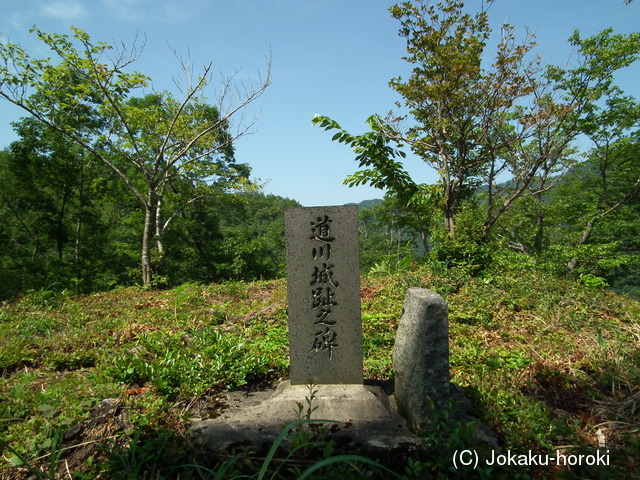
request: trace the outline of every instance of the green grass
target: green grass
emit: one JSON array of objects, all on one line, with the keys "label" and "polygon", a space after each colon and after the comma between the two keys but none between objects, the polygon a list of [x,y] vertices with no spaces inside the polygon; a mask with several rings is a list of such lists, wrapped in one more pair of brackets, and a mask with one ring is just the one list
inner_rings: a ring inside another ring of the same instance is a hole
[{"label": "green grass", "polygon": [[[199,408],[214,403],[217,392],[273,381],[288,374],[286,284],[283,280],[251,283],[235,282],[213,285],[186,284],[173,290],[156,291],[128,288],[81,297],[35,291],[0,307],[0,431],[3,478],[28,478],[36,468],[44,478],[173,478],[227,478],[271,472],[262,478],[293,478],[305,471],[294,462],[268,465],[251,454],[228,458],[200,453],[188,440],[188,418]],[[463,387],[486,423],[497,433],[504,448],[515,451],[552,452],[559,447],[571,452],[592,451],[603,440],[612,452],[612,465],[606,471],[592,466],[558,474],[602,479],[638,470],[640,458],[640,409],[628,401],[640,386],[640,304],[615,294],[535,272],[514,269],[481,278],[471,278],[463,270],[421,269],[397,275],[362,278],[362,308],[366,378],[392,378],[391,351],[406,289],[413,286],[431,288],[443,295],[449,306],[451,380]],[[424,450],[399,473],[408,478],[447,478],[453,475],[449,450],[470,447],[469,428],[434,413],[434,430],[425,440]],[[122,413],[120,425],[101,426],[102,430],[85,434],[81,447],[65,442],[62,433],[88,417],[90,409],[106,398],[116,399]],[[329,446],[316,452],[326,469],[313,472],[316,479],[322,470],[330,478],[360,478],[360,473],[387,478],[375,465],[361,464],[356,468],[333,462]],[[505,469],[505,477],[548,477],[548,470]],[[500,471],[476,470],[478,478],[499,476]]]}]

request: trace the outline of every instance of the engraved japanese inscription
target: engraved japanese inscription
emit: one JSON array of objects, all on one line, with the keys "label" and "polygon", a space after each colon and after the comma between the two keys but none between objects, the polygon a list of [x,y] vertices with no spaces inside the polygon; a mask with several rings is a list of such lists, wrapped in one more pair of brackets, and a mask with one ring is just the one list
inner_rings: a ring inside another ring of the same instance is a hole
[{"label": "engraved japanese inscription", "polygon": [[290,375],[292,384],[303,384],[311,381],[318,384],[337,383],[362,383],[362,344],[359,287],[359,261],[357,231],[357,205],[335,207],[292,208],[285,210],[287,279],[290,353],[291,366]]}]

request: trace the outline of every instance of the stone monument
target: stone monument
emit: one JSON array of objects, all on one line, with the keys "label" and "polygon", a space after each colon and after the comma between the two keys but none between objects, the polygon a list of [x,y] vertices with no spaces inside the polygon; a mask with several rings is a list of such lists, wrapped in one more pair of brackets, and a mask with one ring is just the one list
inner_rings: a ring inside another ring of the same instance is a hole
[{"label": "stone monument", "polygon": [[401,319],[397,330],[393,353],[393,364],[395,384],[395,396],[403,414],[414,428],[418,429],[429,424],[430,418],[429,403],[441,409],[446,407],[446,402],[450,397],[449,349],[448,336],[448,307],[442,297],[430,290],[419,288],[409,288],[406,295]]},{"label": "stone monument", "polygon": [[290,345],[290,385],[305,384],[362,384],[363,380],[358,241],[358,205],[293,208],[285,209],[285,223],[289,337]]},{"label": "stone monument", "polygon": [[358,240],[358,210],[356,205],[328,207],[294,208],[285,209],[285,223],[290,354],[290,381],[282,382],[272,391],[257,392],[240,396],[229,393],[225,397],[229,408],[214,419],[193,421],[192,430],[200,442],[214,448],[230,448],[236,445],[271,445],[286,424],[299,419],[301,406],[313,407],[313,418],[336,421],[327,432],[345,452],[376,452],[409,451],[420,443],[420,439],[406,429],[404,420],[397,411],[395,404],[380,385],[365,385],[363,377]]}]

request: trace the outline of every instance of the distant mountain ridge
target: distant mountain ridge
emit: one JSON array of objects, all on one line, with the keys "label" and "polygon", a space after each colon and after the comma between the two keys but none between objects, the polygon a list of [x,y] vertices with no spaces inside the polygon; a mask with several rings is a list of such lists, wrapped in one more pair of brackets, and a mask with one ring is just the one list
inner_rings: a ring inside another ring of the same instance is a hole
[{"label": "distant mountain ridge", "polygon": [[358,206],[360,210],[371,208],[381,205],[384,201],[381,199],[368,199],[370,200],[365,200],[358,203]]}]

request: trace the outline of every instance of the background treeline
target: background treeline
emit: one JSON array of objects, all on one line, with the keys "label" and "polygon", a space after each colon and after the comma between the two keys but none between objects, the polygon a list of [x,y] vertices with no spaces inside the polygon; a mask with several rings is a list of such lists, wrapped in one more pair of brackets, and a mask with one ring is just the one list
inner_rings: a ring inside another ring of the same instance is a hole
[{"label": "background treeline", "polygon": [[[619,161],[627,167],[605,172],[599,167],[595,156],[580,163],[539,198],[527,197],[501,219],[488,241],[481,238],[481,211],[487,198],[486,188],[480,188],[468,198],[458,215],[457,239],[453,241],[439,231],[437,216],[431,225],[419,223],[394,195],[360,203],[360,250],[362,272],[388,273],[405,269],[418,260],[481,273],[493,261],[527,262],[562,276],[570,276],[595,286],[608,286],[637,298],[640,291],[640,194],[629,195],[618,208],[594,222],[586,239],[589,217],[603,204],[626,189],[639,168],[640,148],[637,137],[626,145]],[[0,211],[4,222],[0,223],[0,298],[39,289],[94,291],[139,283],[139,255],[144,215],[118,179],[100,163],[56,133],[27,118],[14,126],[21,139],[0,152]],[[255,191],[246,193],[210,195],[181,209],[165,238],[166,254],[157,268],[155,286],[172,286],[191,281],[213,282],[225,279],[275,279],[285,275],[283,210],[300,204],[296,201]]]},{"label": "background treeline", "polygon": [[[312,123],[334,134],[331,139],[352,148],[359,169],[344,180],[349,186],[367,185],[386,190],[390,195],[379,220],[391,221],[399,247],[402,239],[411,240],[406,253],[422,248],[437,265],[460,268],[481,276],[491,263],[524,263],[596,286],[614,285],[619,291],[638,292],[638,202],[640,195],[640,103],[616,84],[618,73],[640,59],[640,33],[620,34],[609,28],[585,38],[576,30],[569,38],[573,59],[562,65],[547,64],[537,55],[535,38],[517,34],[514,26],[502,24],[497,44],[491,40],[498,35],[489,22],[489,8],[470,13],[462,1],[445,0],[437,3],[422,1],[400,3],[390,8],[391,15],[400,22],[399,35],[405,38],[410,75],[392,78],[389,83],[402,99],[385,117],[374,113],[367,118],[368,132],[353,135],[328,116],[316,115]],[[438,181],[431,184],[418,183],[418,176],[406,170],[402,160],[410,153],[438,174]]]},{"label": "background treeline", "polygon": [[[140,244],[143,212],[120,181],[107,168],[58,134],[27,118],[15,125],[20,138],[0,153],[0,214],[4,220],[0,223],[0,299],[35,289],[93,291],[138,284],[140,280]],[[166,252],[160,265],[154,258],[156,271],[155,286],[177,285],[189,281],[212,282],[224,279],[245,279],[276,278],[284,275],[284,207],[299,206],[296,201],[255,191],[241,194],[223,194],[209,195],[181,208],[164,240]]]},{"label": "background treeline", "polygon": [[[589,212],[597,207],[597,201],[588,199],[598,196],[587,188],[588,184],[597,183],[598,172],[587,161],[578,168],[571,171],[536,203],[531,199],[525,199],[498,223],[493,236],[488,239],[481,239],[481,212],[486,199],[485,189],[479,188],[465,203],[457,217],[459,230],[455,240],[448,238],[437,223],[431,225],[432,233],[425,236],[421,229],[411,225],[411,216],[399,206],[397,198],[388,195],[382,200],[362,202],[360,213],[360,253],[362,270],[369,273],[395,273],[409,270],[415,262],[427,262],[433,270],[459,271],[481,277],[497,265],[524,264],[533,269],[549,272],[560,278],[572,278],[588,286],[608,288],[636,299],[640,298],[640,196],[634,194],[623,207],[595,221],[585,242]],[[636,164],[640,157],[633,157]]]},{"label": "background treeline", "polygon": [[[627,167],[604,172],[594,156],[579,164],[540,197],[527,197],[501,219],[489,240],[481,239],[481,211],[487,198],[486,188],[479,188],[467,200],[458,215],[458,232],[454,242],[439,230],[437,216],[430,225],[418,222],[394,195],[360,203],[360,252],[362,272],[388,273],[408,268],[418,260],[449,267],[461,268],[479,274],[494,261],[527,262],[561,276],[571,276],[594,286],[608,286],[637,298],[640,291],[640,194],[629,195],[619,207],[594,221],[585,239],[589,219],[600,206],[626,189],[639,168],[640,148],[637,137],[619,154],[627,159],[618,161]],[[0,152],[0,211],[4,222],[0,223],[0,299],[37,289],[61,290],[68,289],[80,293],[138,284],[140,243],[143,213],[119,180],[100,163],[56,133],[27,118],[14,126],[21,139]],[[255,191],[246,193],[210,195],[181,209],[165,238],[166,252],[161,264],[153,265],[157,270],[155,286],[172,286],[191,281],[213,282],[225,279],[247,280],[277,278],[285,275],[283,210],[300,204],[296,201]]]},{"label": "background treeline", "polygon": [[[396,113],[368,117],[369,132],[354,136],[329,117],[316,115],[311,122],[327,130],[337,130],[331,138],[352,148],[359,169],[343,181],[350,186],[368,184],[387,192],[384,200],[362,205],[360,217],[362,271],[388,273],[408,268],[414,261],[428,261],[432,268],[463,269],[466,275],[482,276],[491,267],[516,263],[637,296],[640,283],[640,103],[616,85],[616,74],[640,59],[640,33],[616,34],[611,28],[584,39],[577,30],[569,39],[576,61],[564,66],[542,64],[532,37],[518,38],[512,25],[502,25],[500,42],[494,46],[487,9],[468,14],[462,1],[448,0],[433,5],[429,2],[402,2],[389,10],[400,23],[399,35],[406,38],[411,76],[393,78],[389,84],[402,98]],[[210,104],[204,91],[211,83],[209,64],[196,83],[178,94],[153,90],[151,78],[127,68],[138,58],[136,46],[122,46],[107,66],[99,58],[114,48],[73,27],[72,35],[48,34],[34,28],[33,32],[53,56],[36,59],[18,45],[0,43],[0,96],[30,115],[14,125],[19,139],[0,153],[0,299],[33,289],[67,289],[84,292],[135,284],[156,287],[231,279],[264,279],[284,276],[284,208],[298,202],[263,193],[251,176],[250,164],[236,162],[233,145],[248,129],[232,120],[270,85],[271,75],[249,89],[235,90],[236,105]],[[431,185],[418,183],[401,163],[409,151],[440,177]],[[187,65],[181,64],[186,78],[195,78]],[[234,92],[233,84],[226,82],[220,91]]]}]

